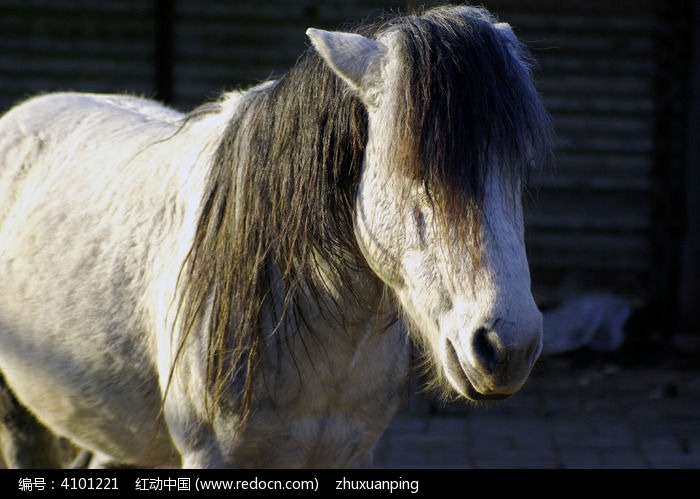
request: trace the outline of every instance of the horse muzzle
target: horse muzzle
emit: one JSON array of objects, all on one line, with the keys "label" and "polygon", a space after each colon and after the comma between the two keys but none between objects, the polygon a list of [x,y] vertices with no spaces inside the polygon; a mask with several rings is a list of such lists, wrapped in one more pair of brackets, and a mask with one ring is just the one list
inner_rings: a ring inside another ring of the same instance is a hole
[{"label": "horse muzzle", "polygon": [[485,400],[496,400],[506,398],[520,390],[527,379],[542,349],[542,330],[541,326],[518,334],[514,340],[506,332],[493,328],[477,328],[473,333],[464,335],[460,334],[453,338],[444,339],[445,361],[444,366],[446,377],[455,390],[468,399],[476,401]]}]

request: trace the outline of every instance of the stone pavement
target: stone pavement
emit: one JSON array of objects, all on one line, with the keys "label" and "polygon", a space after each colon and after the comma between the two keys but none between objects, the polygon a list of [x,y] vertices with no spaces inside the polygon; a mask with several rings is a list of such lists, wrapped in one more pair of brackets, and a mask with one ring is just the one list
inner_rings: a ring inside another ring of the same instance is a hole
[{"label": "stone pavement", "polygon": [[566,357],[548,357],[539,361],[529,380],[519,393],[506,400],[483,406],[468,406],[464,404],[442,404],[413,390],[409,399],[380,441],[375,451],[374,468],[417,468],[548,468],[643,469],[700,468],[700,370],[675,363],[663,363],[654,367],[624,366],[608,362],[596,362],[580,367]]}]

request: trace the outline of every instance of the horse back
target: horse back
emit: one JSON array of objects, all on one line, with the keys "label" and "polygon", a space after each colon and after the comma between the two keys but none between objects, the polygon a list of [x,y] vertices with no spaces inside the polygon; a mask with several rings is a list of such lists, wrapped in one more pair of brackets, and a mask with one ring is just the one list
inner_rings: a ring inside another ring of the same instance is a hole
[{"label": "horse back", "polygon": [[106,95],[79,93],[52,93],[34,97],[17,105],[0,118],[0,221],[10,210],[10,205],[18,201],[24,184],[29,184],[32,192],[42,189],[40,185],[32,184],[32,180],[57,176],[68,178],[72,170],[81,176],[86,174],[95,175],[101,166],[107,167],[111,157],[118,162],[120,153],[124,155],[131,145],[142,144],[160,135],[167,134],[181,118],[180,114],[153,101],[129,95]]}]

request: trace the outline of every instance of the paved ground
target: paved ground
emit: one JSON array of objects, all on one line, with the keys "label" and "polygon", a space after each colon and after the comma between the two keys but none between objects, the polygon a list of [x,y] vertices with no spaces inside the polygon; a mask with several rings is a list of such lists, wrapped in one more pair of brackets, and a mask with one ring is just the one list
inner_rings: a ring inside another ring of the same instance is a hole
[{"label": "paved ground", "polygon": [[700,357],[682,362],[663,360],[647,364],[617,362],[615,355],[608,359],[599,356],[584,362],[574,356],[542,358],[524,388],[511,398],[486,407],[468,407],[462,404],[441,405],[431,398],[414,394],[383,437],[375,452],[375,468],[623,468],[646,469],[673,468],[700,468]]}]

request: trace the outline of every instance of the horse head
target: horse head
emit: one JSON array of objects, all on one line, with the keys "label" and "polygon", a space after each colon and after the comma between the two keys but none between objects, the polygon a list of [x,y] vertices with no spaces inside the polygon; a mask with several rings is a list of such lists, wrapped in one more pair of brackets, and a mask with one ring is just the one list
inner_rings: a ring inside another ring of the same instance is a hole
[{"label": "horse head", "polygon": [[374,36],[309,29],[307,33],[320,56],[363,102],[368,114],[369,135],[355,200],[354,224],[358,245],[370,268],[394,291],[414,340],[421,344],[436,368],[437,380],[471,400],[498,399],[514,394],[524,384],[542,348],[542,316],[532,296],[524,236],[522,197],[524,172],[547,146],[548,119],[531,82],[529,67],[510,28],[487,17],[481,10],[465,8],[451,19],[411,18]]}]

